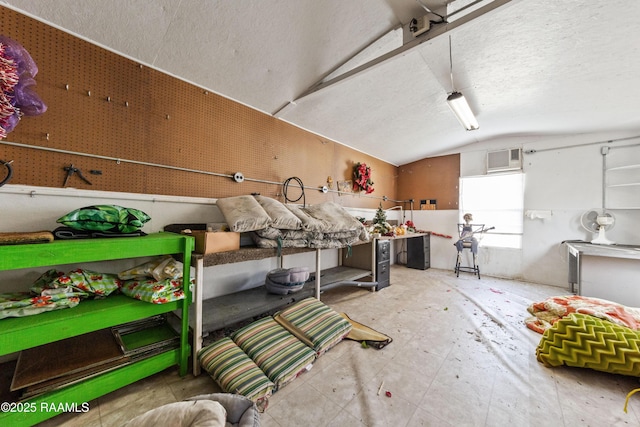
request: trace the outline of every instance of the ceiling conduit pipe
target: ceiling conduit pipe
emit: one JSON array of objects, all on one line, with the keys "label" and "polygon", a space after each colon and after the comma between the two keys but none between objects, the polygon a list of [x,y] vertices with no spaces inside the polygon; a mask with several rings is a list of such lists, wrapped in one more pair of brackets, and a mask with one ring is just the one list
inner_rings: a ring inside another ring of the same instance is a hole
[{"label": "ceiling conduit pipe", "polygon": [[275,118],[282,114],[288,106],[295,106],[297,102],[304,98],[338,83],[354,77],[372,68],[380,65],[398,56],[406,53],[415,48],[423,43],[441,36],[472,21],[477,18],[508,4],[514,4],[520,0],[494,0],[451,23],[444,23],[431,29],[422,36],[411,41],[398,48],[393,50],[340,75],[326,81],[323,79],[313,85],[299,96],[282,107],[272,114]]}]

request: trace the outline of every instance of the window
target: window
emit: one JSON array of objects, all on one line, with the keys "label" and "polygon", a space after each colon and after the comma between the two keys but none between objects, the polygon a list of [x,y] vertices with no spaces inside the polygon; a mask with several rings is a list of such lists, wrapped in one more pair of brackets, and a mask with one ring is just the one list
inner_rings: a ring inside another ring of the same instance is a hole
[{"label": "window", "polygon": [[511,174],[503,174],[465,177],[460,179],[460,224],[464,213],[471,213],[473,217],[472,224],[483,224],[487,227],[495,227],[495,229],[483,235],[477,236],[482,246],[517,248],[522,248],[523,218],[524,192],[524,173],[513,173]]}]

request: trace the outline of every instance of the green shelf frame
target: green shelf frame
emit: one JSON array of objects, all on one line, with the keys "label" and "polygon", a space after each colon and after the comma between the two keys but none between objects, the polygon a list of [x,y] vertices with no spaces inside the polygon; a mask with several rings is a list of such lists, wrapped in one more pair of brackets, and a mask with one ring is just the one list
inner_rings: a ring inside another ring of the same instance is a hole
[{"label": "green shelf frame", "polygon": [[140,237],[122,238],[109,238],[57,241],[49,243],[0,246],[0,271],[91,262],[145,257],[169,254],[179,256],[184,266],[183,278],[185,299],[165,304],[153,304],[136,300],[122,295],[115,295],[100,299],[82,301],[78,306],[21,318],[9,318],[0,320],[0,356],[48,343],[168,312],[181,311],[180,347],[116,369],[48,393],[25,400],[23,404],[35,404],[36,412],[0,412],[0,425],[32,425],[54,416],[63,411],[41,411],[41,404],[58,405],[82,404],[170,367],[179,365],[180,376],[186,376],[190,351],[189,341],[189,307],[192,298],[190,274],[191,256],[194,246],[194,237],[165,232]]},{"label": "green shelf frame", "polygon": [[112,260],[171,254],[189,254],[189,259],[193,248],[193,237],[166,232],[162,232],[140,237],[83,239],[71,240],[58,240],[48,243],[0,246],[0,271],[48,266]]},{"label": "green shelf frame", "polygon": [[0,320],[0,348],[3,355],[71,337],[172,311],[182,309],[181,300],[163,304],[152,304],[134,299],[123,295],[113,295],[103,299],[82,301],[76,307],[47,312],[32,316],[17,318],[8,318]]},{"label": "green shelf frame", "polygon": [[[8,412],[0,412],[0,425],[16,427],[32,426],[62,412],[46,410],[53,406],[64,405],[74,411],[74,403],[78,413],[82,410],[82,405],[92,400],[161,371],[176,365],[180,360],[180,349],[175,349],[151,357],[96,376],[51,392],[40,395],[24,401],[21,408],[28,407],[34,411]],[[89,411],[98,409],[89,407]],[[44,411],[42,405],[46,406]]]}]

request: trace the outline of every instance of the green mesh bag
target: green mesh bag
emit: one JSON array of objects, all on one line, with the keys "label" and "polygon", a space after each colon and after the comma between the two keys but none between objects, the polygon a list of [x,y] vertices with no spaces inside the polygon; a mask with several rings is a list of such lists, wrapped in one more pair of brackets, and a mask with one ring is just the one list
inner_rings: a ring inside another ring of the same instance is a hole
[{"label": "green mesh bag", "polygon": [[73,229],[84,231],[94,231],[120,233],[131,233],[137,231],[147,222],[151,219],[147,214],[139,210],[131,208],[127,208],[115,205],[96,205],[81,208],[71,212],[58,219],[57,222]]},{"label": "green mesh bag", "polygon": [[608,321],[585,314],[573,313],[556,322],[553,326],[545,331],[536,351],[537,359],[546,366],[553,367],[562,365],[587,368],[610,373],[633,376],[640,376],[640,332]]}]

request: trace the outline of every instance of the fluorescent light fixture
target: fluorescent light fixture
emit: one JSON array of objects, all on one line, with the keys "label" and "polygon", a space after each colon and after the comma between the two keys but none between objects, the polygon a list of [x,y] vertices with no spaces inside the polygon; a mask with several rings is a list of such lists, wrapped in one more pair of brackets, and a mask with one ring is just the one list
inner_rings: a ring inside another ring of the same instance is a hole
[{"label": "fluorescent light fixture", "polygon": [[450,94],[447,98],[447,103],[456,116],[460,123],[464,126],[467,131],[479,129],[479,125],[477,120],[470,108],[463,94],[457,91]]}]

